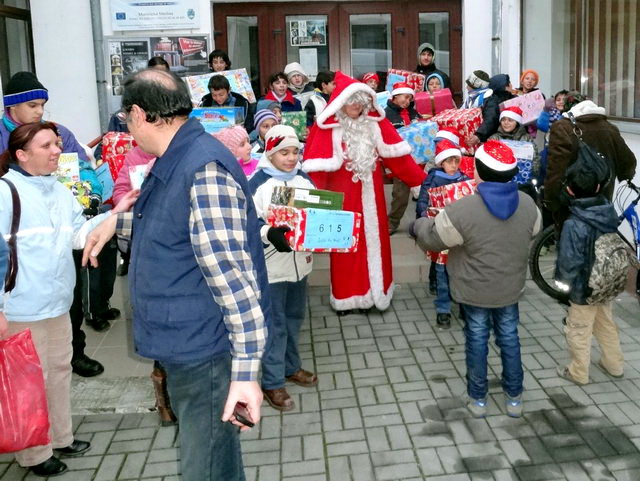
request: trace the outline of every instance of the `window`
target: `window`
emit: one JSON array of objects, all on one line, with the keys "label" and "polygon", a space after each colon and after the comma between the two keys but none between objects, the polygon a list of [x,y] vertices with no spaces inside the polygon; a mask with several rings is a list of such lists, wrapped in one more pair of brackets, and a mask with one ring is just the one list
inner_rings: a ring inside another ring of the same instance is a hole
[{"label": "window", "polygon": [[0,76],[6,84],[12,75],[20,71],[34,71],[33,47],[29,6],[28,0],[0,0]]}]

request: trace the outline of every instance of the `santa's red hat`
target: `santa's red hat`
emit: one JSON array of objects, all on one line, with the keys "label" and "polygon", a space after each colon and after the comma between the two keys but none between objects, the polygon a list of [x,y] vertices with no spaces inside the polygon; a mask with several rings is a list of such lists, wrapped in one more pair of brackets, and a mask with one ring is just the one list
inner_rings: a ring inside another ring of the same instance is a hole
[{"label": "santa's red hat", "polygon": [[461,152],[459,148],[452,142],[446,139],[444,139],[438,143],[436,147],[436,154],[434,160],[437,167],[446,159],[453,156],[461,157]]},{"label": "santa's red hat", "polygon": [[404,82],[398,82],[393,85],[393,89],[391,93],[392,97],[398,95],[403,94],[407,94],[413,96],[415,94],[414,90],[410,87],[408,83]]},{"label": "santa's red hat", "polygon": [[435,140],[436,141],[444,139],[448,140],[453,143],[457,146],[460,146],[462,137],[460,133],[457,129],[453,127],[448,127],[443,127],[436,133]]},{"label": "santa's red hat", "polygon": [[519,107],[515,106],[511,106],[505,108],[500,114],[499,120],[505,117],[515,120],[518,124],[522,124],[523,120],[523,112]]},{"label": "santa's red hat", "polygon": [[511,149],[505,144],[497,140],[489,140],[479,147],[475,154],[475,161],[476,169],[480,178],[485,181],[496,182],[507,182],[513,178],[518,172],[517,161]]},{"label": "santa's red hat", "polygon": [[374,80],[379,83],[380,81],[380,79],[376,72],[369,72],[367,73],[365,73],[362,78],[362,82],[365,83],[371,80]]},{"label": "santa's red hat", "polygon": [[379,121],[385,117],[384,109],[378,104],[375,91],[365,84],[344,74],[340,71],[337,71],[334,78],[335,86],[328,103],[324,110],[317,116],[316,122],[319,127],[324,129],[331,128],[336,124],[335,114],[346,104],[348,99],[357,92],[362,92],[370,96],[372,100],[373,110],[369,112],[369,118]]}]

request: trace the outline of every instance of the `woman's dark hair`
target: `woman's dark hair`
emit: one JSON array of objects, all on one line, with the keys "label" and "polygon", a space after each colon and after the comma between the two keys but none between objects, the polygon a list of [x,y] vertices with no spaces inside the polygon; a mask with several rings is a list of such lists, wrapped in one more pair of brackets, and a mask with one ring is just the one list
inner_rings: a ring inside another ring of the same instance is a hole
[{"label": "woman's dark hair", "polygon": [[222,75],[213,75],[210,79],[207,86],[208,90],[220,90],[224,89],[225,90],[230,91],[230,84],[227,78]]},{"label": "woman's dark hair", "polygon": [[559,95],[566,95],[570,92],[568,90],[564,89],[563,89],[559,91],[554,95],[554,99],[555,98]]},{"label": "woman's dark hair", "polygon": [[231,67],[231,62],[228,55],[225,51],[219,49],[215,49],[209,54],[208,61],[209,65],[211,66],[212,61],[216,58],[220,58],[225,62],[226,66],[226,70],[229,70]]},{"label": "woman's dark hair", "polygon": [[146,121],[152,123],[161,119],[170,120],[175,117],[187,117],[193,108],[186,84],[172,72],[155,69],[145,69],[132,75],[125,80],[122,101],[122,107],[126,112],[130,112],[134,104],[139,106],[146,114]]},{"label": "woman's dark hair", "polygon": [[270,89],[273,83],[279,79],[283,79],[284,80],[288,83],[288,79],[287,75],[283,72],[276,72],[271,75],[268,79],[268,85]]},{"label": "woman's dark hair", "polygon": [[43,130],[52,130],[58,138],[59,134],[55,124],[51,122],[34,122],[21,125],[11,132],[8,143],[8,147],[6,151],[0,155],[0,175],[3,175],[8,169],[9,163],[17,163],[16,151],[20,150],[24,150],[28,144],[32,141],[36,134]]},{"label": "woman's dark hair", "polygon": [[155,56],[151,58],[150,58],[148,62],[148,67],[151,68],[159,66],[165,67],[167,71],[170,71],[170,67],[167,61],[163,58],[159,56]]}]

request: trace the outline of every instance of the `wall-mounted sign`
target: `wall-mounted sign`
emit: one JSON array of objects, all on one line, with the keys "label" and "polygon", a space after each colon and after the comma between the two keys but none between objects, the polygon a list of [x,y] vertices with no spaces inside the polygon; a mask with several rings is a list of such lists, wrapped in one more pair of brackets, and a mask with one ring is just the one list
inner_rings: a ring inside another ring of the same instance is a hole
[{"label": "wall-mounted sign", "polygon": [[113,31],[131,30],[186,29],[198,29],[200,25],[200,17],[198,5],[198,0],[146,0],[142,1],[126,0],[110,0],[111,12],[111,22]]},{"label": "wall-mounted sign", "polygon": [[290,46],[322,46],[326,45],[326,20],[297,20],[295,21],[290,21]]}]

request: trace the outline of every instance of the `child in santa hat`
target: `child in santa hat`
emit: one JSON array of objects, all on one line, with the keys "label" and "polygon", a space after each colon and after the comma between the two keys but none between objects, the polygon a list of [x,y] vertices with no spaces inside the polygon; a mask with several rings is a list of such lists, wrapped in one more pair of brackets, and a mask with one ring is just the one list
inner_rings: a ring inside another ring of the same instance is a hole
[{"label": "child in santa hat", "polygon": [[362,78],[362,82],[369,86],[376,93],[380,82],[380,79],[377,73],[373,72],[369,72],[364,74]]},{"label": "child in santa hat", "polygon": [[[414,90],[405,82],[399,82],[393,85],[392,96],[387,102],[385,113],[386,117],[392,124],[397,129],[404,127],[417,120],[420,116],[414,106]],[[391,235],[396,231],[404,214],[409,201],[410,188],[394,176],[393,181],[392,200],[390,210],[388,214],[389,220],[389,231]],[[421,160],[416,158],[417,161]]]},{"label": "child in santa hat", "polygon": [[[437,143],[435,161],[436,167],[429,170],[428,175],[421,187],[416,208],[416,214],[417,218],[427,215],[427,211],[429,207],[429,189],[442,186],[470,179],[459,170],[461,155],[460,149],[451,141],[445,139]],[[436,263],[432,259],[432,266],[435,265],[436,281],[436,298],[434,302],[437,315],[437,326],[442,329],[450,329],[451,319],[451,299],[449,289],[448,275],[445,264]]]},{"label": "child in santa hat", "polygon": [[[262,387],[265,398],[272,407],[281,411],[288,411],[294,408],[294,404],[285,387],[285,380],[308,388],[315,386],[318,380],[316,375],[303,369],[298,350],[298,337],[301,324],[304,320],[307,294],[307,277],[312,269],[312,254],[308,252],[296,252],[291,249],[286,234],[290,229],[283,227],[271,227],[263,222],[261,229],[262,242],[266,245],[264,252],[269,280],[272,314],[267,345],[262,360]],[[300,170],[299,153],[301,145],[293,128],[288,126],[276,125],[267,132],[265,139],[265,149],[256,172],[249,181],[258,217],[266,220],[267,212],[275,188],[279,186],[299,187],[309,189],[315,188],[308,176]]]},{"label": "child in santa hat", "polygon": [[245,128],[239,125],[224,128],[212,135],[225,145],[235,157],[238,161],[244,173],[248,177],[253,173],[258,163],[259,157],[255,155],[252,159],[251,153],[252,147],[249,141],[249,137]]},{"label": "child in santa hat", "polygon": [[530,242],[540,229],[542,216],[532,199],[518,190],[516,183],[510,181],[518,171],[517,162],[510,148],[500,141],[490,140],[481,146],[475,153],[475,179],[478,185],[477,195],[467,196],[446,207],[434,218],[422,217],[415,222],[414,229],[418,243],[424,250],[437,251],[448,250],[448,269],[452,298],[464,306],[468,404],[468,408],[474,417],[485,417],[488,396],[487,361],[489,333],[493,329],[502,359],[502,386],[505,392],[505,405],[508,416],[517,417],[522,415],[523,374],[518,333],[519,314],[518,301],[524,291]]},{"label": "child in santa hat", "polygon": [[344,210],[362,213],[362,230],[356,252],[330,254],[331,272],[331,306],[343,315],[354,309],[368,309],[374,306],[382,311],[389,307],[393,294],[393,279],[391,259],[391,249],[385,200],[382,160],[392,174],[411,187],[420,185],[426,176],[411,156],[411,146],[404,141],[385,117],[383,109],[378,105],[375,92],[365,84],[345,75],[338,71],[335,76],[335,88],[327,106],[318,116],[311,130],[304,153],[303,170],[309,173],[318,188],[344,193]]}]

